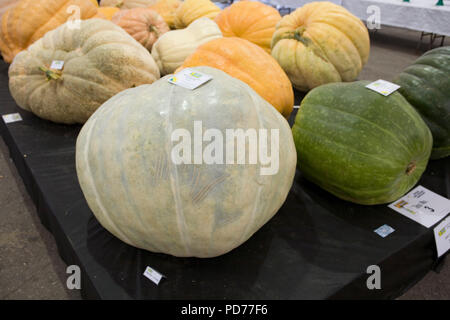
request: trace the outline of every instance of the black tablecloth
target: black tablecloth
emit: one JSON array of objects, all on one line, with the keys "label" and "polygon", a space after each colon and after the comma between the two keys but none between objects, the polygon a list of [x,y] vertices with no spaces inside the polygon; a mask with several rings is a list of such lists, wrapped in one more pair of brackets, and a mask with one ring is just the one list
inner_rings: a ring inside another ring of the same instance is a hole
[{"label": "black tablecloth", "polygon": [[[395,298],[423,277],[436,263],[436,251],[432,231],[390,209],[386,205],[362,206],[340,200],[307,181],[297,172],[293,186],[284,205],[274,217],[243,245],[225,255],[212,259],[178,258],[163,254],[157,254],[134,248],[115,238],[98,223],[86,203],[77,180],[75,168],[75,141],[81,126],[65,126],[42,120],[16,106],[8,91],[7,64],[0,63],[0,114],[19,112],[24,121],[7,124],[0,120],[0,131],[10,150],[11,155],[35,204],[42,223],[53,233],[61,255],[68,265],[80,265],[82,272],[82,293],[85,298],[144,299],[274,299],[379,298]],[[430,165],[418,183],[446,197],[450,197],[450,160],[430,161]],[[381,290],[369,290],[366,285],[367,269],[371,264],[381,267]],[[143,276],[146,266],[150,266],[166,276],[158,286]],[[396,231],[384,239],[373,231],[386,223]],[[301,97],[297,93],[297,104]]]}]

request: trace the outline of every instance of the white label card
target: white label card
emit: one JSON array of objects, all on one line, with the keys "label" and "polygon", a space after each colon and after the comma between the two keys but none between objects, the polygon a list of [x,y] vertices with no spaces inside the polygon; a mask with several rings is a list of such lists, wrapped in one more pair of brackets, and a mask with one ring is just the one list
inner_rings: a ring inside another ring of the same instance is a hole
[{"label": "white label card", "polygon": [[22,121],[22,118],[19,113],[14,113],[10,114],[7,114],[2,116],[4,121],[6,124],[9,123],[20,121]]},{"label": "white label card", "polygon": [[421,186],[418,186],[401,198],[389,205],[390,208],[417,222],[428,228],[429,228],[445,217],[450,211],[450,200],[439,195]]},{"label": "white label card", "polygon": [[153,281],[157,286],[161,280],[163,276],[160,273],[153,269],[147,266],[147,267],[143,275],[152,281]]},{"label": "white label card", "polygon": [[438,257],[439,257],[446,253],[450,248],[450,215],[434,228],[434,233],[436,244]]},{"label": "white label card", "polygon": [[173,84],[192,90],[212,79],[212,76],[208,75],[192,69],[186,68],[170,77],[168,81]]},{"label": "white label card", "polygon": [[53,61],[52,62],[52,63],[50,67],[50,69],[58,70],[62,70],[64,65],[64,61],[55,60]]},{"label": "white label card", "polygon": [[396,230],[394,229],[388,225],[385,224],[373,231],[376,233],[383,238],[384,238]]},{"label": "white label card", "polygon": [[401,87],[398,85],[381,79],[366,85],[366,88],[370,89],[385,96],[387,96],[399,89]]}]

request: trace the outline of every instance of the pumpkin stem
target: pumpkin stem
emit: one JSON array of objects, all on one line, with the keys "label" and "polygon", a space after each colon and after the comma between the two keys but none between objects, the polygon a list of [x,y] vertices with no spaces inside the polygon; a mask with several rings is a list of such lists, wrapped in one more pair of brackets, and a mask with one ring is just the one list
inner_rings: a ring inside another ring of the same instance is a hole
[{"label": "pumpkin stem", "polygon": [[159,30],[154,26],[152,25],[149,27],[151,33],[152,32],[156,33],[156,36],[159,37],[160,33],[159,35]]},{"label": "pumpkin stem", "polygon": [[416,165],[414,161],[412,161],[412,162],[408,164],[405,174],[409,176],[410,175],[415,171],[416,167]]},{"label": "pumpkin stem", "polygon": [[47,81],[54,80],[56,80],[62,77],[60,76],[62,75],[60,71],[54,71],[45,67],[40,66],[39,69],[40,70],[44,72],[46,77],[47,77]]}]

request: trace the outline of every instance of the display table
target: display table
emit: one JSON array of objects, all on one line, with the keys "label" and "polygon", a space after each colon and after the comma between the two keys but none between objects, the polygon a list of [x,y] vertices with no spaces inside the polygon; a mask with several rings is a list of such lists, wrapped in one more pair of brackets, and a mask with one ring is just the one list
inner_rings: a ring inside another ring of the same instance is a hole
[{"label": "display table", "polygon": [[342,5],[352,13],[365,22],[373,12],[368,13],[366,9],[370,6],[376,6],[380,8],[381,20],[381,24],[384,25],[404,28],[412,30],[432,33],[441,35],[450,36],[450,1],[444,1],[444,6],[435,6],[436,0],[410,0],[410,2],[404,2],[400,0],[342,0]]},{"label": "display table", "polygon": [[[386,205],[364,206],[342,201],[303,179],[299,171],[285,203],[276,215],[244,244],[227,254],[212,259],[178,258],[163,254],[157,254],[134,248],[115,238],[98,223],[87,205],[78,183],[75,168],[75,141],[81,126],[64,126],[42,120],[18,108],[8,92],[7,64],[0,63],[0,114],[21,113],[22,121],[6,124],[0,120],[0,131],[10,151],[11,156],[37,209],[41,221],[53,234],[61,256],[67,264],[80,266],[82,273],[82,296],[86,298],[115,299],[284,299],[395,298],[421,279],[437,262],[432,229],[428,229],[389,209]],[[446,197],[450,197],[450,160],[432,161],[419,183]],[[378,265],[381,269],[381,290],[369,290],[365,284],[369,275],[365,272],[370,265]],[[142,275],[147,265],[166,276],[158,286]],[[383,239],[373,231],[386,223],[396,231]]]},{"label": "display table", "polygon": [[[401,0],[328,0],[344,7],[361,20],[366,21],[373,12],[367,12],[368,6],[377,6],[380,10],[382,25],[398,27],[441,35],[450,36],[450,0],[445,0],[443,6],[436,6],[437,0],[410,0],[410,2],[404,2]],[[297,8],[314,1],[310,0],[271,0],[264,2],[268,2],[275,6],[293,8]]]}]

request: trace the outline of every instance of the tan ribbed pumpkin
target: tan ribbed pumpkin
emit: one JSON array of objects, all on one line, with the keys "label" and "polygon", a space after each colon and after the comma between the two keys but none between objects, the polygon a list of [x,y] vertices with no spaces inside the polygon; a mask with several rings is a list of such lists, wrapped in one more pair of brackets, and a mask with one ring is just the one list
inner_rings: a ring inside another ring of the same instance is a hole
[{"label": "tan ribbed pumpkin", "polygon": [[277,25],[272,41],[272,55],[279,63],[288,75],[295,88],[305,91],[326,83],[355,80],[369,56],[370,42],[367,28],[362,22],[343,7],[329,2],[313,2],[307,4],[282,18]]},{"label": "tan ribbed pumpkin", "polygon": [[[33,113],[42,118],[56,122],[69,124],[74,123],[84,123],[95,110],[104,102],[117,93],[131,87],[153,82],[159,78],[159,70],[149,52],[122,29],[111,22],[103,19],[90,19],[80,22],[80,29],[72,29],[67,23],[47,33],[44,37],[37,41],[26,50],[18,54],[9,68],[9,86],[11,94],[20,107]],[[62,70],[52,67],[53,61],[64,61]]]}]

